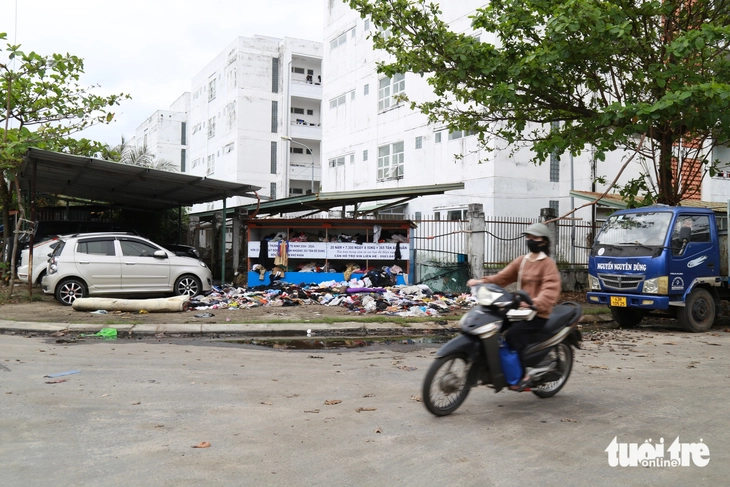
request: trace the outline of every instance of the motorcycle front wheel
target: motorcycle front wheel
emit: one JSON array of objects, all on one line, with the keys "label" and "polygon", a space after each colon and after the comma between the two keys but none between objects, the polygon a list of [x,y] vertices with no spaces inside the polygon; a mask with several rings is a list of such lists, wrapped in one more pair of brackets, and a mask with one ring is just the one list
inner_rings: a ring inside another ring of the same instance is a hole
[{"label": "motorcycle front wheel", "polygon": [[437,416],[444,416],[452,413],[461,405],[468,395],[470,388],[467,384],[467,376],[470,366],[466,356],[462,354],[451,354],[436,359],[429,369],[424,379],[422,394],[424,404],[431,413]]},{"label": "motorcycle front wheel", "polygon": [[573,354],[571,346],[563,342],[557,345],[550,353],[552,354],[556,364],[555,370],[548,373],[554,380],[542,383],[531,388],[532,392],[540,398],[548,398],[553,396],[560,391],[567,381],[572,370],[573,362]]}]

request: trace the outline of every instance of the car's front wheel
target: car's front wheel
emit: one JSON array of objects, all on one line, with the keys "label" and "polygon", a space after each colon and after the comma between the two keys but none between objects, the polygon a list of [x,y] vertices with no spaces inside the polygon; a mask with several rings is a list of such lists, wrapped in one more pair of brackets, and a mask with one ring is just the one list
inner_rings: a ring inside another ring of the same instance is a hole
[{"label": "car's front wheel", "polygon": [[178,278],[175,283],[174,287],[174,291],[175,295],[187,295],[192,297],[197,295],[201,293],[202,289],[201,281],[197,277],[190,275],[185,275]]},{"label": "car's front wheel", "polygon": [[62,304],[66,306],[72,305],[75,300],[79,298],[83,298],[88,296],[88,292],[85,283],[78,279],[67,279],[57,284],[55,292],[55,298]]}]

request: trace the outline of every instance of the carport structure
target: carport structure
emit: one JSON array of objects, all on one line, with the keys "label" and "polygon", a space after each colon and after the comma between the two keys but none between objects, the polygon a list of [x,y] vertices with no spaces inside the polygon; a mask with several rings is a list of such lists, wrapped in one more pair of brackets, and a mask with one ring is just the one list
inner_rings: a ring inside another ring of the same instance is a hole
[{"label": "carport structure", "polygon": [[[41,193],[53,195],[58,197],[75,198],[109,203],[124,208],[147,210],[160,210],[178,208],[179,224],[181,224],[182,208],[201,203],[222,200],[225,213],[226,198],[236,196],[256,198],[256,191],[262,188],[257,186],[226,181],[129,165],[98,159],[30,148],[24,157],[24,162],[20,172],[20,181],[30,192],[30,220],[35,221],[36,194]],[[221,273],[225,277],[225,258],[222,258]],[[221,255],[225,255],[225,238],[221,238],[222,246]],[[33,233],[28,244],[33,247]],[[226,231],[224,220],[222,236]]]}]

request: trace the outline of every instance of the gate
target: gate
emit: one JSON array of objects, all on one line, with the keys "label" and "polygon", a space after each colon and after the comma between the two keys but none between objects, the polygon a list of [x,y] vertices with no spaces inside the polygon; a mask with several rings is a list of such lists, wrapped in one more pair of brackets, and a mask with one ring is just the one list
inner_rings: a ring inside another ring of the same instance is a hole
[{"label": "gate", "polygon": [[415,284],[426,284],[435,292],[460,293],[466,290],[466,282],[470,277],[469,267],[467,259],[468,243],[470,228],[469,222],[458,220],[454,221],[436,220],[429,217],[411,221],[418,226],[413,230],[413,246],[415,255],[411,264],[414,268]]}]

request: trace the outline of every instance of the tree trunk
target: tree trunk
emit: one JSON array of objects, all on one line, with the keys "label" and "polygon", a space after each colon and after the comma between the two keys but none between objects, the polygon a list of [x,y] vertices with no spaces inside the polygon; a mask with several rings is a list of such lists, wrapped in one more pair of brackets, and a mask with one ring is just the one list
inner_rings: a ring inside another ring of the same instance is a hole
[{"label": "tree trunk", "polygon": [[2,256],[0,256],[0,261],[5,261],[6,249],[9,243],[10,231],[10,207],[11,200],[9,188],[4,178],[4,174],[0,173],[0,202],[3,208],[2,214],[3,232],[3,247],[0,251],[2,251]]},{"label": "tree trunk", "polygon": [[[16,173],[14,180],[15,189],[17,197],[18,211],[17,225],[13,234],[13,245],[12,254],[10,260],[10,269],[11,273],[9,283],[9,288],[7,296],[9,299],[12,295],[14,290],[14,283],[16,275],[16,264],[18,249],[18,242],[20,233],[19,230],[22,225],[22,221],[25,220],[25,211],[22,202],[22,197],[19,180]],[[31,277],[29,273],[29,280]]]},{"label": "tree trunk", "polygon": [[672,166],[673,154],[673,140],[671,130],[666,129],[661,132],[661,136],[659,140],[659,194],[657,200],[658,203],[674,206],[678,204],[676,192],[674,188],[674,171]]}]

